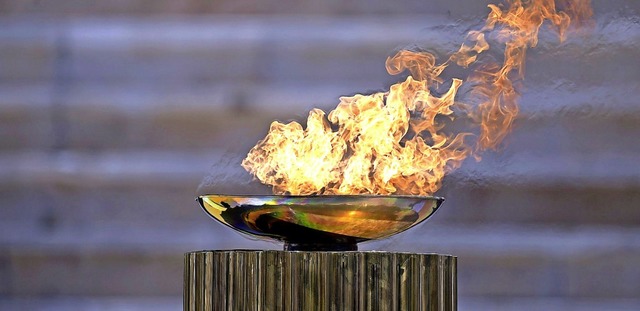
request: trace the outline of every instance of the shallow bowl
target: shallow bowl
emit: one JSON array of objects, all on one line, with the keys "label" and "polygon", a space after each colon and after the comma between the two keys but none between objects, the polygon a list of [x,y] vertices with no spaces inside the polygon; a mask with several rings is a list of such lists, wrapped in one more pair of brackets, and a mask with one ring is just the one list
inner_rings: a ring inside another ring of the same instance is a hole
[{"label": "shallow bowl", "polygon": [[224,224],[240,232],[253,236],[284,241],[286,250],[357,250],[357,243],[385,238],[406,230],[426,220],[438,209],[444,200],[444,198],[424,196],[338,195],[312,196],[246,195],[221,195],[213,194],[200,196],[197,199],[207,214]]}]

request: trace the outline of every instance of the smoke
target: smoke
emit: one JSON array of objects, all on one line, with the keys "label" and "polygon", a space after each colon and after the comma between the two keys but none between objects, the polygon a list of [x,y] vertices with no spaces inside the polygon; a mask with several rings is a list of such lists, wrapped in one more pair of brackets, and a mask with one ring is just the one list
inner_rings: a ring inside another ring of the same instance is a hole
[{"label": "smoke", "polygon": [[197,190],[197,195],[216,194],[243,195],[252,194],[261,195],[271,194],[270,188],[255,181],[253,177],[249,174],[240,166],[243,159],[243,155],[232,152],[225,152],[218,154],[212,156],[213,164],[209,172],[201,182]]}]

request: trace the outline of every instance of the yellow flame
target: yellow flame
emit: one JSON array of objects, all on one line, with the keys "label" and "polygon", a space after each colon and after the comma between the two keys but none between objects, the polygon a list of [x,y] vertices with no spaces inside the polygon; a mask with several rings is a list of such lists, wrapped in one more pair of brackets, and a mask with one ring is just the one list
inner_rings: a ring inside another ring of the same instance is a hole
[{"label": "yellow flame", "polygon": [[[315,109],[310,112],[305,129],[297,122],[286,124],[274,122],[265,138],[253,147],[241,165],[265,184],[272,186],[274,193],[299,195],[322,194],[401,194],[428,195],[438,190],[445,175],[459,166],[466,157],[486,149],[495,149],[509,132],[518,113],[517,100],[519,96],[513,81],[523,79],[526,50],[537,45],[539,28],[548,20],[562,39],[572,20],[583,21],[591,17],[590,0],[510,0],[506,8],[492,4],[484,26],[467,34],[465,43],[442,64],[437,64],[435,55],[423,52],[401,51],[386,60],[387,71],[391,74],[410,73],[408,79],[391,86],[388,92],[340,98],[340,104],[326,116],[323,111]],[[440,75],[452,63],[465,68],[474,65],[483,52],[491,48],[486,36],[495,33],[496,41],[505,45],[503,64],[483,63],[469,77],[473,94],[480,102],[467,112],[478,123],[479,131],[475,149],[464,140],[472,133],[445,134],[439,116],[454,117],[452,108],[456,105],[456,93],[464,81],[452,78],[450,88],[442,96],[436,96],[429,90],[444,82]],[[559,11],[556,4],[565,10]]]}]

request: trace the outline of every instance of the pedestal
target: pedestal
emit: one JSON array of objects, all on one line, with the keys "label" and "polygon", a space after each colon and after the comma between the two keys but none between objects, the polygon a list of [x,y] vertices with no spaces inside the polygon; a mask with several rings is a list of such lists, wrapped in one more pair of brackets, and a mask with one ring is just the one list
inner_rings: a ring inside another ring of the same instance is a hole
[{"label": "pedestal", "polygon": [[448,255],[381,252],[282,251],[237,250],[191,252],[185,255],[184,294],[184,311],[227,310],[394,310],[457,310],[457,288],[456,257]]}]

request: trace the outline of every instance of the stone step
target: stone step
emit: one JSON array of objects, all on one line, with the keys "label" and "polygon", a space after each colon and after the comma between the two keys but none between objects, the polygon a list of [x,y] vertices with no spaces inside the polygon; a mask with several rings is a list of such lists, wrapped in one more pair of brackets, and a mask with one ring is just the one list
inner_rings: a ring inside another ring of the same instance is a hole
[{"label": "stone step", "polygon": [[[140,83],[158,88],[181,86],[187,88],[195,86],[210,86],[221,83],[243,84],[253,82],[269,84],[311,84],[330,81],[367,83],[373,88],[397,80],[386,75],[384,60],[400,48],[420,48],[432,51],[442,58],[458,48],[464,40],[464,34],[482,20],[475,17],[456,19],[442,15],[414,15],[382,19],[373,17],[326,17],[221,15],[192,18],[82,18],[59,20],[0,19],[0,49],[1,63],[0,82],[13,83],[24,81],[54,81],[58,87],[70,92],[78,85],[126,85]],[[558,82],[581,85],[595,85],[605,82],[637,80],[640,74],[626,65],[637,55],[635,44],[640,36],[640,29],[635,16],[605,14],[597,19],[594,27],[579,34],[572,34],[562,45],[548,29],[543,29],[539,45],[529,52],[527,81],[551,86]],[[450,74],[464,78],[463,70],[455,69]],[[491,54],[500,59],[501,52],[499,48]]]},{"label": "stone step", "polygon": [[[64,101],[57,101],[51,88],[46,85],[0,88],[0,103],[3,113],[0,117],[0,150],[88,150],[99,151],[148,149],[161,150],[208,150],[214,148],[246,152],[265,135],[271,122],[275,120],[286,122],[293,120],[304,122],[309,110],[318,107],[328,112],[336,107],[340,95],[354,95],[353,90],[367,90],[361,83],[319,84],[313,86],[268,86],[255,84],[243,89],[232,85],[219,85],[214,88],[201,88],[154,91],[147,88],[125,87],[118,89],[103,87],[76,90]],[[634,139],[640,135],[639,85],[631,83],[620,83],[616,85],[602,85],[585,89],[574,89],[560,85],[552,88],[536,87],[527,88],[520,102],[521,114],[502,152],[564,153],[577,152],[601,153],[611,149],[623,153],[638,153],[640,148]]]},{"label": "stone step", "polygon": [[43,84],[31,84],[8,87],[0,85],[0,150],[28,149],[48,149],[55,145],[58,134],[54,129],[57,119],[62,111],[54,111],[52,104],[52,89],[49,85]]},{"label": "stone step", "polygon": [[[426,18],[413,15],[406,18],[394,18],[382,21],[374,18],[328,18],[224,16],[170,19],[90,18],[61,22],[0,19],[0,89],[0,149],[25,148],[73,149],[150,148],[172,149],[218,147],[229,141],[241,141],[244,148],[261,138],[272,119],[302,119],[311,107],[333,109],[339,96],[379,91],[398,79],[384,73],[383,61],[396,48],[412,43],[419,45],[426,41],[439,54],[455,49],[462,35],[472,22],[436,16]],[[635,130],[637,107],[639,72],[627,63],[637,55],[634,43],[640,34],[640,28],[633,18],[602,17],[589,35],[577,36],[560,45],[549,34],[543,37],[539,48],[529,52],[528,75],[524,82],[522,105],[524,118],[566,117],[570,120],[600,119],[598,126],[618,123],[616,118],[625,118],[615,131]],[[606,137],[607,125],[600,135],[591,131],[581,132],[587,136]],[[203,123],[215,128],[205,129]],[[555,136],[573,138],[564,134]]]},{"label": "stone step", "polygon": [[[635,265],[640,259],[640,245],[637,238],[639,229],[624,229],[612,227],[583,227],[569,230],[545,226],[447,226],[429,222],[390,239],[361,245],[360,250],[374,250],[447,253],[458,256],[459,290],[461,297],[495,298],[524,297],[539,297],[569,299],[635,299],[640,294],[639,273]],[[41,296],[60,295],[89,296],[122,296],[178,295],[182,292],[183,252],[205,249],[279,249],[280,245],[246,239],[222,226],[212,224],[206,228],[197,226],[179,229],[167,226],[143,230],[132,225],[97,229],[103,231],[95,234],[70,234],[46,236],[36,241],[20,236],[2,235],[0,258],[3,263],[2,294],[12,296]]]},{"label": "stone step", "polygon": [[59,296],[53,297],[24,296],[20,297],[0,297],[0,310],[7,310],[55,311],[76,310],[111,311],[173,311],[182,309],[182,296],[172,295],[174,296],[126,297],[99,297],[94,296],[80,297],[76,296],[60,297]]},{"label": "stone step", "polygon": [[[127,297],[97,297],[93,296],[85,297],[36,297],[0,298],[0,309],[7,310],[58,311],[75,310],[120,311],[134,310],[139,311],[174,311],[182,308],[182,297],[176,295],[165,297],[137,297],[133,298]],[[506,311],[516,310],[527,311],[537,311],[541,310],[552,311],[599,311],[603,310],[614,311],[637,311],[640,307],[640,301],[636,299],[592,299],[586,298],[574,299],[552,298],[524,298],[520,297],[510,298],[488,298],[463,296],[458,298],[458,310],[463,311],[487,310]]]},{"label": "stone step", "polygon": [[[352,91],[351,85],[324,85],[282,88],[262,86],[242,88],[227,84],[214,87],[158,91],[143,87],[128,87],[116,90],[112,88],[98,87],[77,90],[63,102],[49,96],[51,89],[45,86],[0,88],[0,93],[5,95],[0,101],[4,113],[0,118],[0,149],[74,149],[97,150],[130,149],[209,149],[223,146],[228,147],[231,141],[235,142],[231,149],[247,150],[264,135],[273,120],[303,119],[313,107],[336,105],[338,96]],[[258,102],[265,103],[262,108]]]},{"label": "stone step", "polygon": [[[271,190],[255,181],[239,166],[240,154],[217,152],[204,153],[144,152],[93,154],[68,152],[59,154],[23,153],[0,155],[0,207],[0,227],[17,225],[16,230],[26,230],[25,235],[68,230],[90,230],[94,226],[104,224],[162,224],[178,222],[184,225],[205,220],[202,212],[194,200],[197,193],[266,194]],[[637,155],[624,156],[616,154],[605,157],[576,154],[568,158],[515,156],[504,163],[497,159],[489,159],[478,164],[470,160],[462,168],[446,178],[443,188],[437,194],[447,198],[443,209],[436,218],[438,222],[457,224],[494,223],[552,224],[569,227],[584,225],[603,225],[638,226],[640,219],[638,208],[640,201]],[[197,184],[207,175],[200,189]]]},{"label": "stone step", "polygon": [[440,14],[476,14],[485,10],[487,1],[483,0],[476,3],[464,3],[460,0],[450,1],[437,0],[425,1],[418,1],[414,0],[402,1],[393,5],[383,1],[328,1],[320,3],[306,0],[302,1],[275,1],[271,0],[258,2],[245,0],[237,1],[210,1],[194,0],[182,1],[178,3],[166,0],[150,2],[138,0],[130,1],[114,1],[107,3],[98,3],[92,4],[69,1],[61,1],[58,5],[54,5],[32,1],[5,1],[2,14],[36,14],[43,13],[62,16],[69,15],[124,15],[135,16],[153,14],[190,14],[194,15],[228,13],[239,14],[269,14],[273,15],[286,14],[339,15],[358,15],[377,14],[391,15],[419,13],[427,14],[436,12]]},{"label": "stone step", "polygon": [[640,309],[640,302],[636,299],[592,299],[588,298],[574,299],[552,298],[524,298],[520,297],[510,298],[489,298],[467,297],[459,297],[459,310],[484,310],[507,311],[515,310],[526,311],[537,311],[541,310],[552,311],[598,311],[602,310],[621,311],[633,311]]},{"label": "stone step", "polygon": [[[321,15],[380,15],[431,14],[435,13],[455,16],[484,13],[487,4],[501,2],[484,0],[480,1],[448,0],[407,0],[391,3],[379,0],[375,1],[354,0],[348,1],[324,1],[320,3],[311,0],[299,1],[256,1],[250,0],[232,1],[228,0],[218,1],[192,0],[178,2],[166,0],[149,2],[142,0],[115,1],[96,3],[87,3],[69,0],[57,1],[56,5],[49,3],[32,0],[26,1],[11,0],[2,2],[2,15],[43,14],[58,16],[97,15],[122,15],[135,16],[155,14],[163,15],[172,14],[185,14],[196,15],[217,13],[252,14],[298,14]],[[596,11],[607,11],[624,9],[628,10],[633,9],[638,10],[637,3],[631,0],[612,0],[605,3],[594,1],[593,6]]]}]

